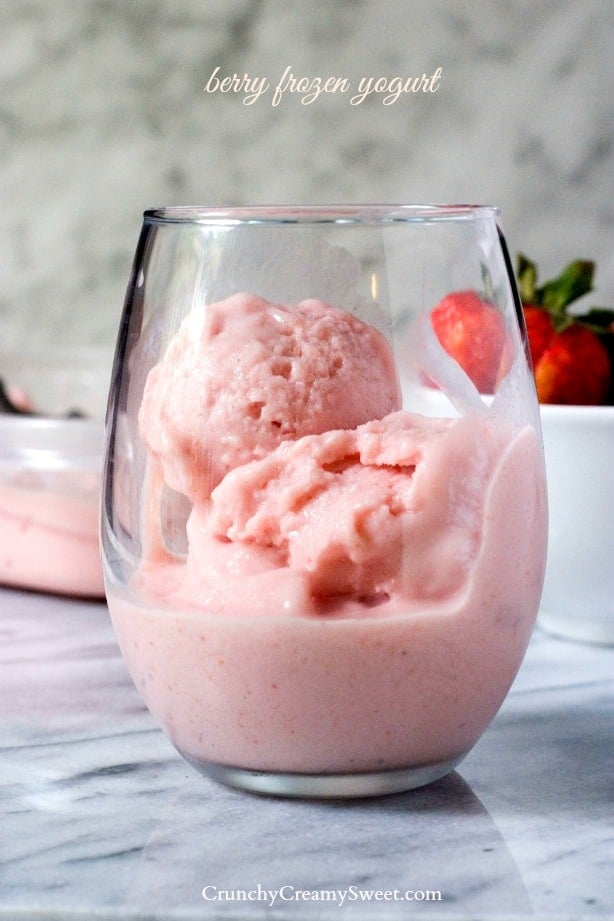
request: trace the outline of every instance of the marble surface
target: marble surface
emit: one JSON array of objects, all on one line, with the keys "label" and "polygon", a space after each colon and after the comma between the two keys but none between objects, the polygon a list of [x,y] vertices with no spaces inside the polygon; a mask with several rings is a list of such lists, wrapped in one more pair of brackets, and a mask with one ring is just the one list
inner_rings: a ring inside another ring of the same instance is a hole
[{"label": "marble surface", "polygon": [[[455,773],[427,788],[401,795],[345,803],[277,800],[229,790],[201,777],[180,759],[146,712],[121,661],[104,606],[0,589],[0,919],[8,921],[116,921],[192,919],[423,919],[541,919],[559,921],[614,917],[611,881],[611,760],[614,650],[556,640],[536,631],[515,685],[494,723]],[[351,896],[375,890],[441,892],[441,901],[358,901]],[[348,892],[344,905],[296,893]],[[260,891],[262,900],[228,901],[221,893]],[[274,900],[264,892],[282,890]]]},{"label": "marble surface", "polygon": [[[500,205],[512,254],[521,249],[541,263],[545,277],[576,257],[595,258],[599,264],[593,303],[614,303],[614,211],[611,192],[614,161],[614,4],[609,0],[428,0],[132,0],[30,0],[0,5],[0,322],[2,348],[16,350],[99,343],[112,349],[143,209],[170,204],[476,201]],[[287,66],[303,78],[347,77],[355,87],[362,77],[408,77],[443,70],[438,92],[409,94],[386,106],[376,96],[352,107],[349,94],[330,94],[307,106],[290,93],[274,108],[271,93],[247,107],[236,94],[206,93],[204,88],[216,66],[223,76],[250,74],[276,83]]]}]

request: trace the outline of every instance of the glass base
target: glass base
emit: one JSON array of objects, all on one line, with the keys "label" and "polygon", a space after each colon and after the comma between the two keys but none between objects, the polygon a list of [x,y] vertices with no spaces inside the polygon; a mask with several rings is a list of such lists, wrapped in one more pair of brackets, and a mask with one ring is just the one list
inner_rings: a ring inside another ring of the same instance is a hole
[{"label": "glass base", "polygon": [[454,770],[464,756],[430,765],[383,771],[357,773],[321,774],[261,771],[203,762],[181,752],[184,758],[202,774],[227,786],[255,793],[284,797],[303,798],[355,798],[394,794],[406,791],[432,783]]}]

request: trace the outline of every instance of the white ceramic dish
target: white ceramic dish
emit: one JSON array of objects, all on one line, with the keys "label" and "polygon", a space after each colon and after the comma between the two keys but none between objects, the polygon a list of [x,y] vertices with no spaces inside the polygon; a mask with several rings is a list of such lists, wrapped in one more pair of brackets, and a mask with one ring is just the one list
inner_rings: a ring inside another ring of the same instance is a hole
[{"label": "white ceramic dish", "polygon": [[[0,415],[0,584],[40,591],[99,598],[104,595],[98,537],[99,498],[104,436],[104,415],[110,363],[105,354],[95,351],[48,355],[0,355],[0,374],[5,385],[23,392],[36,410],[37,415],[4,413]],[[83,416],[67,417],[72,411],[79,411]]]},{"label": "white ceramic dish", "polygon": [[541,412],[548,482],[549,512],[549,543],[546,575],[538,622],[541,627],[551,633],[572,639],[614,645],[614,407],[556,406],[542,405]]}]

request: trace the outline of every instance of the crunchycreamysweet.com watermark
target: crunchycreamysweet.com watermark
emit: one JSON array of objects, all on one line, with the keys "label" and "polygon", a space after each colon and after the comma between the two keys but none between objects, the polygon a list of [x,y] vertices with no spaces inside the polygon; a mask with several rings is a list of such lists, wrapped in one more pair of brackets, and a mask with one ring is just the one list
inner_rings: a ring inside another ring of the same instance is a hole
[{"label": "crunchycreamysweet.com watermark", "polygon": [[209,884],[204,886],[201,892],[203,900],[210,902],[258,902],[271,908],[276,905],[301,902],[311,902],[335,904],[340,908],[347,904],[357,903],[424,902],[440,902],[444,900],[441,890],[423,889],[369,889],[351,885],[346,888],[336,889],[306,889],[288,885],[284,885],[277,889],[268,889],[259,883],[255,887],[248,889],[225,889]]},{"label": "crunchycreamysweet.com watermark", "polygon": [[247,73],[223,74],[221,66],[216,66],[202,89],[207,94],[230,94],[241,98],[243,106],[252,106],[267,95],[273,108],[279,106],[286,98],[297,97],[304,106],[311,105],[325,95],[339,95],[346,96],[351,106],[359,106],[368,98],[379,99],[383,105],[392,106],[403,96],[419,94],[430,94],[438,92],[443,78],[443,67],[438,67],[431,73],[424,73],[412,76],[361,76],[355,82],[344,76],[314,76],[296,75],[291,65],[285,68],[277,81],[261,76],[251,76]]}]

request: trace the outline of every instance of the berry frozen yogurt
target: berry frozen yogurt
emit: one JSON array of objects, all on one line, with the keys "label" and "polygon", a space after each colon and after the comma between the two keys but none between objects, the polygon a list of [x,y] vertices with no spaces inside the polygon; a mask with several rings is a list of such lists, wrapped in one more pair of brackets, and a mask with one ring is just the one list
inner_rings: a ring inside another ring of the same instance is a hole
[{"label": "berry frozen yogurt", "polygon": [[99,495],[104,426],[102,422],[70,413],[63,415],[37,414],[25,389],[11,387],[3,388],[0,381],[0,584],[31,590],[99,599],[105,597],[99,545]]},{"label": "berry frozen yogurt", "polygon": [[[393,350],[381,334],[355,317],[320,301],[308,300],[294,306],[272,304],[254,295],[241,294],[190,313],[148,377],[139,416],[140,435],[147,452],[149,493],[143,515],[143,557],[127,593],[107,582],[110,610],[125,659],[146,702],[179,750],[199,766],[228,766],[251,771],[308,774],[358,774],[440,765],[428,778],[442,775],[470,749],[497,711],[520,665],[535,619],[543,577],[546,526],[543,460],[536,432],[485,406],[455,418],[430,418],[402,410]],[[168,548],[159,497],[170,490],[190,501],[185,556]]]},{"label": "berry frozen yogurt", "polygon": [[98,536],[99,502],[99,476],[82,471],[65,478],[68,482],[63,485],[61,476],[53,472],[46,476],[19,473],[8,480],[0,476],[0,583],[39,591],[103,599],[104,593]]},{"label": "berry frozen yogurt", "polygon": [[159,365],[149,375],[139,416],[144,444],[160,459],[167,484],[195,501],[206,499],[215,485],[233,468],[266,455],[282,441],[336,429],[351,429],[364,422],[386,415],[401,405],[395,364],[384,336],[354,317],[315,300],[304,300],[293,309],[242,293],[188,315]]}]

